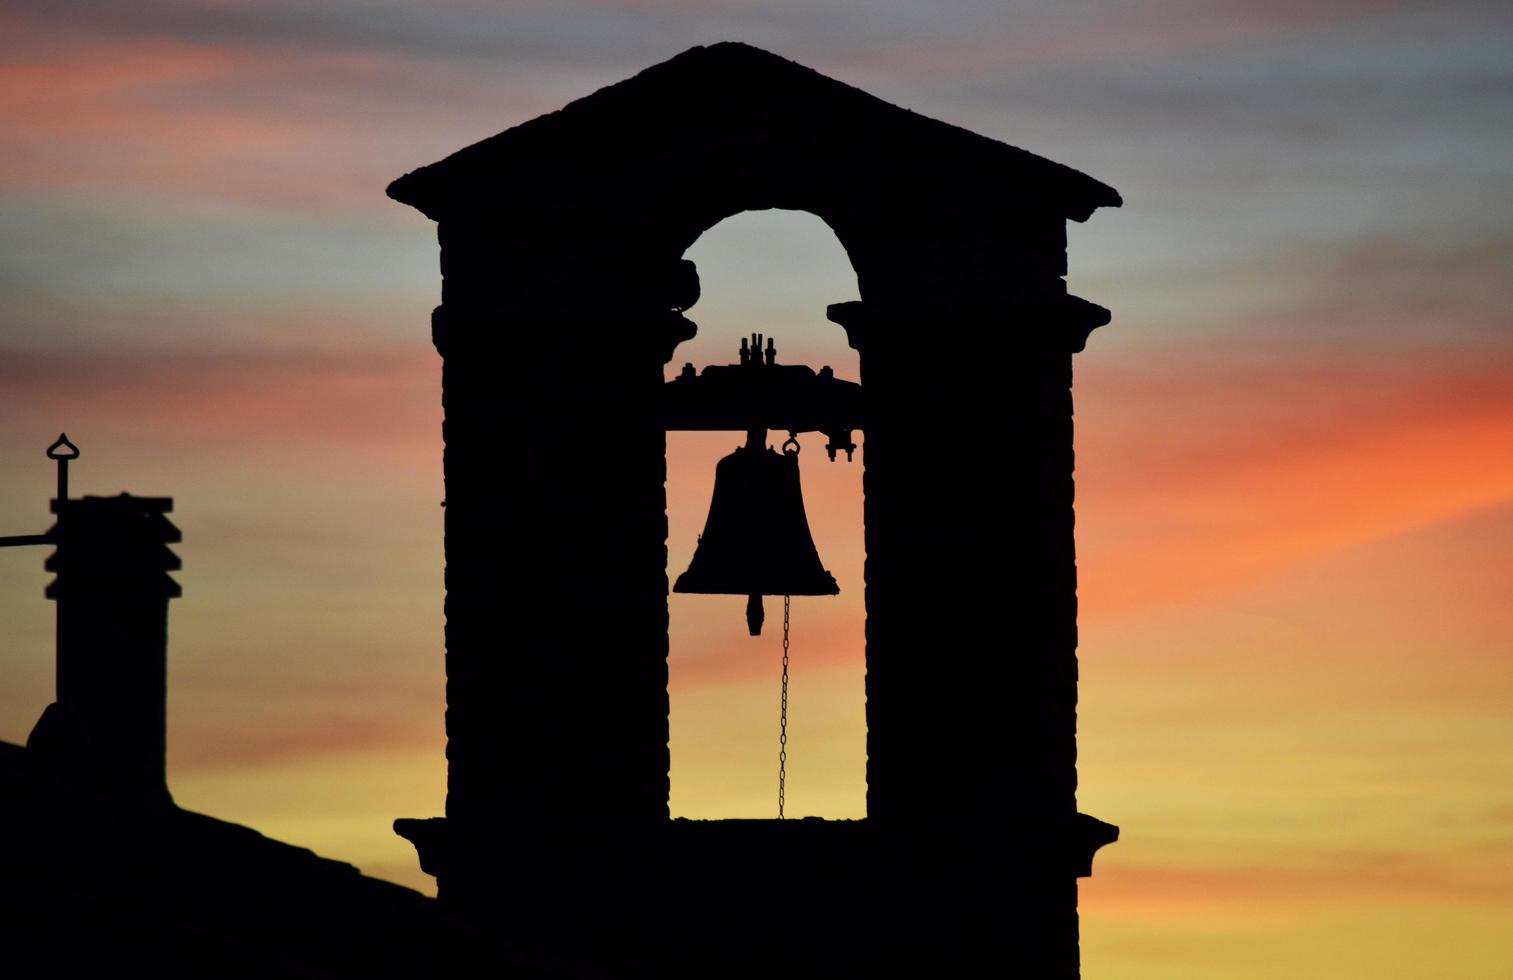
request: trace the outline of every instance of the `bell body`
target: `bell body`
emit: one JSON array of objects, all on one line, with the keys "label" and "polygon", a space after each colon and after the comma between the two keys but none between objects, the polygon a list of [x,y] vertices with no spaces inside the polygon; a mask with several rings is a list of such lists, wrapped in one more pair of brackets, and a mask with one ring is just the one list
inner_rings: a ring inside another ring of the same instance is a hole
[{"label": "bell body", "polygon": [[800,484],[797,453],[779,453],[753,440],[718,462],[710,510],[690,566],[675,582],[673,591],[681,593],[750,595],[834,595],[840,592],[834,576],[822,566],[807,521]]}]

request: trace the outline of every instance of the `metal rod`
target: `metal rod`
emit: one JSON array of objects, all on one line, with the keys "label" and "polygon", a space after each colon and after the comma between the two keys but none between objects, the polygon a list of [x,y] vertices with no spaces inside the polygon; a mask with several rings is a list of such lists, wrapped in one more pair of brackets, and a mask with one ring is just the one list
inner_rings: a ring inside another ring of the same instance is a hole
[{"label": "metal rod", "polygon": [[57,498],[60,504],[68,499],[68,462],[72,459],[78,458],[80,454],[79,448],[70,442],[64,432],[46,451],[47,458],[56,460],[58,464],[57,485]]},{"label": "metal rod", "polygon": [[47,545],[55,543],[53,537],[48,534],[38,534],[34,535],[0,536],[0,547],[13,547],[37,545]]}]

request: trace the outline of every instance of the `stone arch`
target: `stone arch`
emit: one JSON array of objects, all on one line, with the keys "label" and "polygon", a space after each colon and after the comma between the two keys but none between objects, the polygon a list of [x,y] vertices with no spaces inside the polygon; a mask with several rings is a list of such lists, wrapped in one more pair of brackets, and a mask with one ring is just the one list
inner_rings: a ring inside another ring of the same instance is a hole
[{"label": "stone arch", "polygon": [[[861,455],[827,461],[822,432],[800,435],[802,486],[811,530],[822,561],[840,583],[840,596],[794,599],[795,651],[790,737],[794,751],[788,768],[787,813],[843,818],[864,816],[865,789]],[[781,598],[767,600],[768,625],[761,639],[748,637],[741,597],[669,595],[670,807],[673,814],[693,818],[770,817],[773,813],[775,731]],[[832,368],[839,379],[856,382],[859,359],[839,327],[825,318],[827,304],[857,298],[856,274],[834,233],[817,215],[783,208],[733,214],[706,231],[682,256],[698,265],[702,296],[685,314],[698,323],[698,335],[678,347],[664,375],[672,381],[684,367],[734,363],[740,340],[753,331],[775,338],[778,362]],[[716,464],[742,440],[731,432],[667,432],[669,579],[687,569],[710,508]],[[768,439],[776,447],[784,436],[774,429]],[[748,696],[733,696],[738,683]]]}]

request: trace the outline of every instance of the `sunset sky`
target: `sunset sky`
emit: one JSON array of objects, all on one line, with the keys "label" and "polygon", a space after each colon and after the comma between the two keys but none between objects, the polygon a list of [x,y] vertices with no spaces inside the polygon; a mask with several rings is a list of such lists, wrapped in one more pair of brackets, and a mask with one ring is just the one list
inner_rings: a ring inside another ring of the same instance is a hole
[{"label": "sunset sky", "polygon": [[[1080,809],[1123,828],[1081,888],[1084,974],[1090,980],[1489,980],[1513,975],[1513,91],[1513,6],[1504,2],[844,0],[516,0],[6,1],[0,17],[0,536],[45,530],[54,474],[42,451],[62,429],[82,448],[73,491],[174,496],[184,594],[170,609],[169,778],[177,802],[356,864],[368,873],[433,891],[391,819],[440,814],[444,798],[440,370],[428,325],[441,288],[433,223],[383,196],[390,179],[700,43],[743,39],[916,110],[1073,166],[1119,189],[1127,204],[1070,227],[1070,290],[1114,311],[1075,363],[1081,632]],[[788,812],[863,816],[861,464],[830,463],[810,436],[802,471],[815,540],[843,595],[796,599]],[[672,597],[673,813],[704,817],[774,815],[778,637],[747,638],[738,597]],[[727,219],[692,247],[705,297],[688,313],[701,329],[668,366],[729,362],[744,332],[776,335],[780,356],[856,377],[857,359],[823,307],[856,296],[855,278],[833,234],[810,214],[762,211]],[[40,549],[0,550],[0,739],[21,743],[52,695],[53,621]],[[671,572],[685,568],[707,509],[714,465],[739,435],[670,436]],[[978,355],[943,329],[921,348],[935,364]],[[972,651],[942,651],[920,668],[972,678]],[[951,460],[961,480],[983,462]]]}]

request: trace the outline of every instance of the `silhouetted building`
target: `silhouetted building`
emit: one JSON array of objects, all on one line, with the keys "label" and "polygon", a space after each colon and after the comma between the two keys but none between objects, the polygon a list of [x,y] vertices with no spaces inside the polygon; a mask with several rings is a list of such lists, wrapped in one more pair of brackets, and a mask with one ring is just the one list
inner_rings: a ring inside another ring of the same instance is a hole
[{"label": "silhouetted building", "polygon": [[[167,608],[181,590],[166,574],[180,563],[166,545],[181,538],[164,515],[173,508],[170,499],[121,496],[54,500],[57,523],[45,534],[0,538],[0,546],[52,545],[46,568],[57,574],[45,593],[57,603],[57,699],[43,713],[24,748],[0,741],[0,974],[8,977],[343,977],[424,976],[453,962],[484,956],[481,938],[453,920],[430,898],[234,824],[177,808],[165,780]],[[541,976],[541,972],[492,940],[485,954],[515,977]]]},{"label": "silhouetted building", "polygon": [[[1109,312],[1066,293],[1066,222],[1121,203],[1115,190],[1066,166],[890,104],[746,44],[719,44],[686,53],[395,180],[388,193],[437,221],[443,282],[431,329],[443,362],[445,422],[448,793],[445,818],[398,821],[449,905],[498,934],[625,970],[684,976],[889,974],[1072,977],[1078,973],[1076,882],[1116,829],[1076,812],[1076,578],[1073,537],[1072,356]],[[857,273],[861,300],[828,309],[860,356],[865,422],[867,817],[865,821],[669,821],[666,471],[663,367],[696,327],[683,313],[699,299],[697,270],[681,256],[707,228],[746,209],[807,210],[833,229]]]}]

